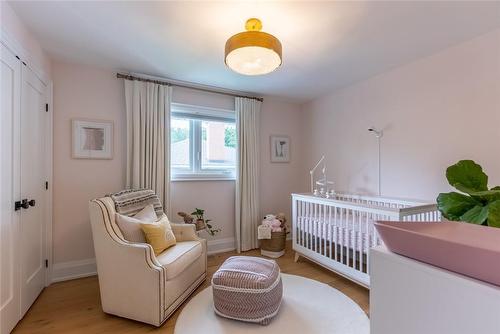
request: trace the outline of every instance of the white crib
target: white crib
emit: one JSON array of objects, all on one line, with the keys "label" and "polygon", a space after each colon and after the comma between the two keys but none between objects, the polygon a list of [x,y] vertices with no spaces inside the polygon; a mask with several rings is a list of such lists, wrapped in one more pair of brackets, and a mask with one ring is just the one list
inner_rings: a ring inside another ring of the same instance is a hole
[{"label": "white crib", "polygon": [[293,248],[296,253],[296,258],[303,256],[359,284],[369,288],[370,284],[369,271],[370,266],[369,249],[382,243],[375,230],[373,220],[386,220],[416,222],[429,221],[439,221],[441,216],[435,204],[429,204],[425,202],[373,196],[367,196],[348,194],[337,194],[332,198],[317,197],[310,194],[292,194],[292,228]]}]

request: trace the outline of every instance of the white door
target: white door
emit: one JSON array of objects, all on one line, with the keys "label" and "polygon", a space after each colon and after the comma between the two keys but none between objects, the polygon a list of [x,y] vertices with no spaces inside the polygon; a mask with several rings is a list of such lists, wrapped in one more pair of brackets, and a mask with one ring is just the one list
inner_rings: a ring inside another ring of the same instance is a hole
[{"label": "white door", "polygon": [[20,96],[21,86],[21,63],[5,46],[1,45],[1,89],[0,136],[0,188],[0,269],[0,333],[9,333],[16,324],[20,316],[20,300],[19,271],[18,244],[20,211],[14,211],[14,200],[20,198],[19,183],[20,177],[19,168],[19,149],[14,149],[13,142],[19,143]]},{"label": "white door", "polygon": [[44,200],[45,184],[45,125],[46,113],[45,109],[46,99],[45,86],[27,66],[22,66],[21,117],[21,199],[29,201],[28,208],[22,208],[19,226],[20,230],[20,241],[21,289],[21,316],[23,316],[41,292],[45,285],[45,272],[46,268],[45,259],[46,241]]},{"label": "white door", "polygon": [[45,111],[46,97],[46,87],[26,65],[22,65],[21,61],[5,47],[1,44],[1,80],[0,147],[0,299],[0,333],[9,333],[26,312],[45,286],[46,266],[45,262],[46,256],[45,189],[46,163],[48,158],[45,153],[46,115]]}]

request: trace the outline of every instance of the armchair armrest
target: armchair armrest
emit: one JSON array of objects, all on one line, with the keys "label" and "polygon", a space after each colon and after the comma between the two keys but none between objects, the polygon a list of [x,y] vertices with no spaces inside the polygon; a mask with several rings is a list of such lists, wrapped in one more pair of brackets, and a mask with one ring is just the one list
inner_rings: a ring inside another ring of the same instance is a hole
[{"label": "armchair armrest", "polygon": [[191,241],[200,240],[196,233],[195,226],[196,225],[190,224],[186,224],[182,223],[182,224],[171,223],[172,230],[176,238],[176,240],[181,242],[184,241]]}]

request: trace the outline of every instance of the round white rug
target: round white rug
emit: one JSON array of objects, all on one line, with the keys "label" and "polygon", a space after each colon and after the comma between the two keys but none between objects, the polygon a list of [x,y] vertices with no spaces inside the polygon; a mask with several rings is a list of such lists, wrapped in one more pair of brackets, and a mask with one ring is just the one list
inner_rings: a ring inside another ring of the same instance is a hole
[{"label": "round white rug", "polygon": [[268,326],[241,322],[220,317],[215,314],[213,308],[212,288],[208,287],[197,295],[186,305],[177,319],[174,334],[197,334],[201,333],[222,334],[256,333],[289,334],[299,333],[330,334],[369,334],[369,321],[366,315],[358,305],[344,294],[333,288],[320,282],[294,275],[282,274],[284,292],[283,299],[278,315],[274,318]]}]

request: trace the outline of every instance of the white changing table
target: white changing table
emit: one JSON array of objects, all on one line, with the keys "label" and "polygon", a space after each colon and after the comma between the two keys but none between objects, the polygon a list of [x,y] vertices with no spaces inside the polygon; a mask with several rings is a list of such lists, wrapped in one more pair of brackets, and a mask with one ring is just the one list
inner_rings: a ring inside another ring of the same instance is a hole
[{"label": "white changing table", "polygon": [[[371,250],[371,269],[370,310],[371,334],[500,334],[500,287],[458,274],[389,252],[383,245]],[[489,265],[500,265],[500,258],[498,263]]]}]

